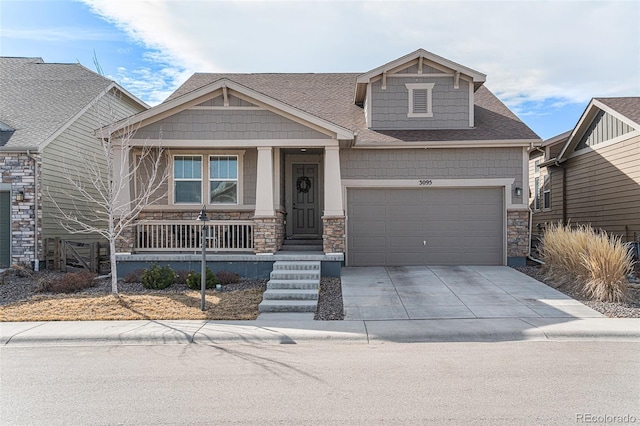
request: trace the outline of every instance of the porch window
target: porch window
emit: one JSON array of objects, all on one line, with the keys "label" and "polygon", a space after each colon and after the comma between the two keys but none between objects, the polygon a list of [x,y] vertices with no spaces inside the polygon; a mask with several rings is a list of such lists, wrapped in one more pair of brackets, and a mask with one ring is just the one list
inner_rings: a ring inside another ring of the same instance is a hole
[{"label": "porch window", "polygon": [[202,156],[175,156],[173,161],[174,181],[174,203],[202,203]]},{"label": "porch window", "polygon": [[436,83],[409,83],[405,84],[408,90],[408,117],[433,117],[432,104],[432,90],[435,84]]},{"label": "porch window", "polygon": [[209,156],[209,178],[210,204],[238,204],[238,156],[233,155],[219,156]]}]

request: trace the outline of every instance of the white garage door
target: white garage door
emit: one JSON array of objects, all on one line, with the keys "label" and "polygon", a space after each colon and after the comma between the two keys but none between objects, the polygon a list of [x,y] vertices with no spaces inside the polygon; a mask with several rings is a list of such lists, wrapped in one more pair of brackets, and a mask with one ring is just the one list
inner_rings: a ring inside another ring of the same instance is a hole
[{"label": "white garage door", "polygon": [[504,248],[504,205],[502,188],[430,188],[426,189],[348,189],[347,207],[348,221],[348,236],[347,259],[349,266],[412,265],[502,265]]}]

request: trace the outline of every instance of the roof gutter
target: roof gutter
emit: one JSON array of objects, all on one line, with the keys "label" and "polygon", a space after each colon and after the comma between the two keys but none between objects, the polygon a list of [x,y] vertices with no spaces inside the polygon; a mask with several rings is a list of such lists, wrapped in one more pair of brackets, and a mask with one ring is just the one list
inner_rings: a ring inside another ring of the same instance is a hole
[{"label": "roof gutter", "polygon": [[0,148],[0,152],[15,153],[25,153],[29,154],[29,152],[38,153],[39,153],[39,147],[33,146],[3,146],[1,147]]}]

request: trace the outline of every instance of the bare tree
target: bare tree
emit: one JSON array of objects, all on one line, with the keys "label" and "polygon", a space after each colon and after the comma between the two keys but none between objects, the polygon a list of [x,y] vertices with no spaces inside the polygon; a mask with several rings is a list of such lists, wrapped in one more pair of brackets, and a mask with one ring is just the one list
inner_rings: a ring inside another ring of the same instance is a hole
[{"label": "bare tree", "polygon": [[[162,148],[152,146],[147,142],[141,146],[134,142],[135,129],[124,120],[118,120],[116,97],[120,95],[116,89],[112,89],[94,105],[97,122],[96,140],[97,148],[90,153],[89,149],[78,153],[78,157],[74,159],[74,166],[64,166],[66,176],[70,191],[63,193],[47,188],[47,192],[57,212],[58,222],[68,233],[98,235],[108,240],[110,249],[110,272],[113,295],[118,295],[116,255],[116,244],[119,239],[123,239],[125,231],[132,226],[143,209],[167,194],[163,188],[168,178],[168,172],[163,160],[164,154]],[[74,207],[65,207],[59,200],[63,200]]]}]

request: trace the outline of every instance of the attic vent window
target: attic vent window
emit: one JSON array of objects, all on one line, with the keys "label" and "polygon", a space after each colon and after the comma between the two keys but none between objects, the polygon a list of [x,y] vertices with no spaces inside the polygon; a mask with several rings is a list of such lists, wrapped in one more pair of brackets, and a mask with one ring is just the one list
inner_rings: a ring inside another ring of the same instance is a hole
[{"label": "attic vent window", "polygon": [[432,90],[435,84],[436,83],[407,83],[406,86],[408,90],[408,117],[433,117],[432,104]]}]

